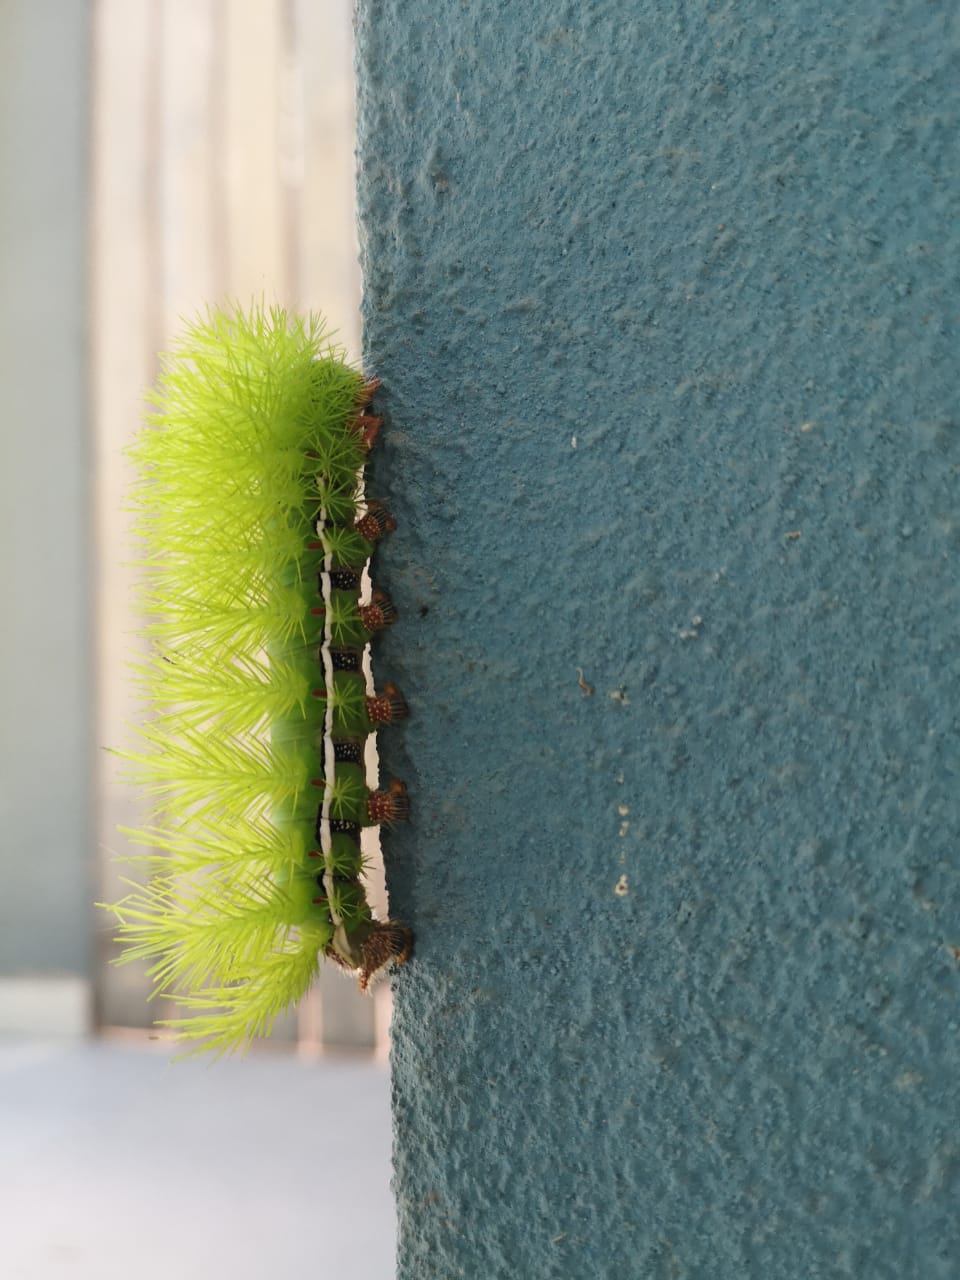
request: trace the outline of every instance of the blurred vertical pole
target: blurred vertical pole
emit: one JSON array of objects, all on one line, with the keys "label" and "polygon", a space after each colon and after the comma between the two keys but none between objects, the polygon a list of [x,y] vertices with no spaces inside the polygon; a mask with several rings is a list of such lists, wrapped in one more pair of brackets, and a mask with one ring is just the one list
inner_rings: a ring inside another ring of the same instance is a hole
[{"label": "blurred vertical pole", "polygon": [[[93,29],[94,94],[92,108],[91,276],[90,297],[92,407],[97,458],[96,524],[98,575],[98,743],[114,746],[129,744],[128,726],[136,712],[124,664],[131,658],[136,620],[131,602],[135,575],[130,567],[129,518],[121,508],[132,477],[122,451],[143,414],[145,389],[154,377],[163,319],[156,155],[159,129],[159,10],[151,0],[97,0]],[[121,877],[132,878],[134,870],[111,859],[125,847],[116,825],[139,826],[144,810],[129,787],[120,784],[115,758],[102,751],[97,754],[98,848],[101,852],[99,896],[113,901],[124,893]],[[106,962],[117,953],[108,917],[98,920],[97,1019],[102,1025],[148,1026],[154,1015],[145,1001],[150,987],[142,964],[113,967]]]},{"label": "blurred vertical pole", "polygon": [[84,1031],[89,1020],[93,878],[91,785],[92,751],[90,457],[86,403],[86,299],[88,36],[90,9],[83,0],[65,6],[6,0],[0,6],[0,173],[0,385],[3,389],[0,477],[0,533],[3,549],[0,591],[3,603],[0,738],[0,1030]]}]

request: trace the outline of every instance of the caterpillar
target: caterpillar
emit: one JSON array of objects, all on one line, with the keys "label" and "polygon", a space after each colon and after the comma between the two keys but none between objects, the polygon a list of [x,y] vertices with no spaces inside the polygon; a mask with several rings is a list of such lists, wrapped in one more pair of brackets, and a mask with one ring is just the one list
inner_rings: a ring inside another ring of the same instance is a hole
[{"label": "caterpillar", "polygon": [[111,905],[124,961],[146,959],[154,993],[177,1001],[177,1016],[158,1020],[197,1050],[231,1051],[268,1032],[277,1014],[306,993],[324,957],[357,976],[362,991],[411,952],[412,932],[395,920],[374,918],[362,881],[361,829],[408,819],[406,785],[394,779],[382,791],[368,788],[364,755],[372,734],[407,717],[407,705],[397,686],[369,689],[364,668],[369,641],[397,617],[387,593],[364,590],[365,572],[378,542],[396,526],[384,503],[364,496],[364,466],[383,422],[370,408],[378,382],[366,380],[331,342],[319,317],[300,318],[274,306],[211,308],[189,326],[162,366],[145,422],[129,450],[138,471],[131,502],[142,570],[141,599],[149,654],[131,665],[148,713],[136,750],[120,751],[129,779],[151,800],[152,812],[140,830],[121,828],[144,853],[128,857],[147,864],[148,880]]}]

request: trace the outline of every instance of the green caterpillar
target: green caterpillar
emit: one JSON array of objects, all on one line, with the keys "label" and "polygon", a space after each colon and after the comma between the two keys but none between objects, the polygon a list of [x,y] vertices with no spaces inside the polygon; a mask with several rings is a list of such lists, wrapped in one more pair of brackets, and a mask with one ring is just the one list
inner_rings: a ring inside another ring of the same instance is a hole
[{"label": "green caterpillar", "polygon": [[140,751],[124,752],[131,778],[156,804],[149,826],[126,834],[149,849],[150,882],[109,907],[118,921],[123,960],[147,958],[155,993],[174,997],[185,1013],[160,1022],[199,1047],[228,1052],[269,1031],[276,1014],[306,993],[324,956],[358,976],[361,989],[410,953],[412,933],[395,921],[374,919],[361,882],[360,828],[408,818],[406,787],[394,780],[384,792],[368,790],[363,751],[369,735],[408,714],[401,692],[389,683],[380,695],[368,692],[362,659],[370,638],[397,616],[384,592],[362,603],[362,574],[380,538],[396,526],[383,504],[363,497],[363,468],[382,421],[367,411],[377,383],[365,381],[329,343],[319,318],[292,318],[281,309],[212,310],[190,327],[163,367],[152,411],[131,449],[139,475],[133,499],[144,580],[142,592],[152,655],[135,669],[150,715]]}]

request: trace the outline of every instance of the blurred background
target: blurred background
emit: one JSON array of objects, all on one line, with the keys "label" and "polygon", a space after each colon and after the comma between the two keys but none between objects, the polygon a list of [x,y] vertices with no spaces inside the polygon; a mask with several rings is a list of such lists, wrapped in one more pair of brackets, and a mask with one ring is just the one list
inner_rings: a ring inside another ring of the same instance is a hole
[{"label": "blurred background", "polygon": [[[155,1031],[143,967],[114,965],[110,921],[92,902],[122,896],[124,839],[115,828],[143,821],[103,747],[127,744],[136,711],[123,663],[134,654],[123,448],[141,419],[144,394],[180,321],[210,301],[254,298],[324,314],[353,358],[359,358],[359,278],[355,229],[352,0],[0,0],[0,380],[3,408],[0,530],[4,536],[0,780],[0,1199],[15,1226],[0,1238],[0,1276],[97,1276],[260,1277],[287,1264],[337,1265],[338,1248],[356,1280],[392,1273],[393,1231],[389,1197],[388,990],[364,1000],[336,971],[244,1061],[170,1066],[171,1048]],[[371,890],[383,907],[382,876]]]}]

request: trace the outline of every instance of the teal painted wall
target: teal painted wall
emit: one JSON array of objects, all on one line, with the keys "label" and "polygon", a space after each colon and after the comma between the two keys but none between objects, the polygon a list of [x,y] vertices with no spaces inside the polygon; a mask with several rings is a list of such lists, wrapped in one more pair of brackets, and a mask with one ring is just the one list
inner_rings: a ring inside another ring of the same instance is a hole
[{"label": "teal painted wall", "polygon": [[371,489],[388,497],[401,522],[376,566],[402,617],[378,652],[378,672],[405,687],[414,718],[384,745],[387,767],[411,784],[413,824],[386,838],[392,910],[417,929],[417,956],[398,978],[393,1061],[401,1278],[957,1280],[960,1254],[960,785],[958,313],[960,309],[960,16],[947,2],[711,3],[365,0],[358,14],[359,162],[367,365],[382,378],[387,429]]}]

